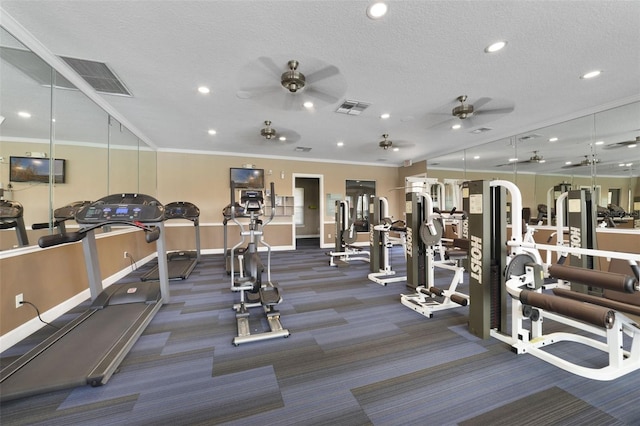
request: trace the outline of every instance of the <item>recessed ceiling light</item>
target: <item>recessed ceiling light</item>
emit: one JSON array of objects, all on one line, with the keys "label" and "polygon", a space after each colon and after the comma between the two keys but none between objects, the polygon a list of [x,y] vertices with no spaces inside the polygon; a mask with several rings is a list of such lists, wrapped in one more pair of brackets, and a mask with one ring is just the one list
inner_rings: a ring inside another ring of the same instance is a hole
[{"label": "recessed ceiling light", "polygon": [[198,92],[203,93],[201,94],[206,94],[210,93],[210,89],[208,87],[204,86],[201,86],[197,88]]},{"label": "recessed ceiling light", "polygon": [[307,101],[303,103],[303,106],[308,109],[313,108],[314,104],[312,102],[308,101]]},{"label": "recessed ceiling light", "polygon": [[626,163],[626,166],[629,167],[633,165],[633,163]]},{"label": "recessed ceiling light", "polygon": [[603,145],[604,143],[604,141],[597,141],[596,140],[595,145]]},{"label": "recessed ceiling light", "polygon": [[618,167],[624,167],[624,163],[620,163],[619,165],[618,163]]},{"label": "recessed ceiling light", "polygon": [[344,146],[344,142],[340,141],[338,143],[337,141],[337,146],[340,147]]},{"label": "recessed ceiling light", "polygon": [[367,9],[367,16],[371,19],[378,19],[384,16],[387,12],[388,8],[386,4],[382,2],[376,2],[378,3],[371,4]]},{"label": "recessed ceiling light", "polygon": [[21,111],[17,113],[19,114],[18,115],[23,118],[31,118],[31,114],[25,111]]},{"label": "recessed ceiling light", "polygon": [[553,137],[549,139],[549,142],[554,142],[558,141],[558,138],[557,137]]},{"label": "recessed ceiling light", "polygon": [[502,49],[506,46],[507,42],[505,41],[498,41],[486,47],[484,51],[487,53],[493,53],[498,51]]},{"label": "recessed ceiling light", "polygon": [[511,158],[507,161],[512,162],[518,161],[518,158]]},{"label": "recessed ceiling light", "polygon": [[391,116],[390,115],[389,113],[384,113],[380,115],[380,118],[383,119],[387,119]]},{"label": "recessed ceiling light", "polygon": [[565,165],[570,165],[573,163],[571,161],[567,161],[566,160]]},{"label": "recessed ceiling light", "polygon": [[284,136],[280,136],[279,139],[281,141],[286,141],[286,137]]},{"label": "recessed ceiling light", "polygon": [[628,145],[628,148],[634,148],[638,145],[634,143],[635,144],[632,144]]},{"label": "recessed ceiling light", "polygon": [[208,132],[209,135],[213,135],[217,134],[217,131],[213,129],[209,129]]},{"label": "recessed ceiling light", "polygon": [[602,71],[598,70],[594,70],[585,74],[580,77],[582,79],[590,79],[596,77],[600,75]]},{"label": "recessed ceiling light", "polygon": [[480,157],[481,156],[477,155],[472,158],[474,159],[479,159]]},{"label": "recessed ceiling light", "polygon": [[400,149],[401,148],[395,147],[393,149],[394,152],[398,152]]},{"label": "recessed ceiling light", "polygon": [[460,129],[461,127],[461,125],[460,124],[456,124],[451,127],[454,130]]}]

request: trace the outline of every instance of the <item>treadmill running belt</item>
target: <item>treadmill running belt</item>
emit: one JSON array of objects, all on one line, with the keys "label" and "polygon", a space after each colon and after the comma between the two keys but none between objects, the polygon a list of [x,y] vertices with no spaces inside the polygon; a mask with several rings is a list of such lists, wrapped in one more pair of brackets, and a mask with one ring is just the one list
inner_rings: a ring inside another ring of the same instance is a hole
[{"label": "treadmill running belt", "polygon": [[[186,279],[196,266],[197,262],[197,258],[194,252],[182,252],[179,256],[177,252],[168,254],[168,280],[182,280]],[[141,277],[141,281],[155,281],[159,280],[158,266],[157,265]]]},{"label": "treadmill running belt", "polygon": [[3,401],[41,393],[78,386],[85,385],[89,373],[110,349],[141,315],[145,315],[148,305],[144,303],[133,303],[131,304],[117,305],[98,310],[79,325],[56,342],[50,347],[0,384],[0,394]]}]

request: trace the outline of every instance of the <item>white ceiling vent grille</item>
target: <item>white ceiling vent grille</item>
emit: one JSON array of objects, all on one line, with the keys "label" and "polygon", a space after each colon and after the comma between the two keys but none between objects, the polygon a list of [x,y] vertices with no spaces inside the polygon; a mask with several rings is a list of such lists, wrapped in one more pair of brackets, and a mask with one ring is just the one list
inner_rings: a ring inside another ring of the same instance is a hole
[{"label": "white ceiling vent grille", "polygon": [[527,141],[533,139],[535,139],[541,137],[541,136],[542,135],[533,133],[533,134],[524,135],[520,137],[519,138],[520,141]]},{"label": "white ceiling vent grille", "polygon": [[295,148],[296,153],[297,152],[310,152],[312,148],[308,147],[301,147],[299,146]]},{"label": "white ceiling vent grille", "polygon": [[350,115],[359,115],[367,108],[372,104],[354,100],[345,100],[338,108],[336,111],[338,113]]},{"label": "white ceiling vent grille", "polygon": [[132,96],[125,86],[105,63],[80,59],[65,57],[60,57],[99,93],[127,96]]},{"label": "white ceiling vent grille", "polygon": [[475,134],[479,134],[493,130],[494,129],[486,127],[482,127],[477,129],[476,129],[470,132],[470,133]]}]

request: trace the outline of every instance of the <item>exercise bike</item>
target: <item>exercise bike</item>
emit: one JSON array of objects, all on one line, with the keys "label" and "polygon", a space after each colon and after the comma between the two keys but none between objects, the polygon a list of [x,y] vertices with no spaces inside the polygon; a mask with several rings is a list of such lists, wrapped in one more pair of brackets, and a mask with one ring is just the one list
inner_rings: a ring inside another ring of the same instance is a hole
[{"label": "exercise bike", "polygon": [[[242,190],[240,204],[244,209],[244,216],[249,218],[248,226],[243,225],[238,219],[235,213],[235,186],[232,182],[231,189],[231,205],[230,212],[231,220],[240,227],[241,240],[230,251],[230,262],[231,290],[240,293],[240,302],[232,306],[236,312],[237,334],[232,343],[237,346],[243,343],[290,336],[289,330],[283,328],[280,322],[280,312],[275,308],[282,300],[281,293],[277,284],[271,281],[270,267],[271,261],[271,246],[263,240],[263,228],[273,220],[275,210],[271,208],[271,214],[267,221],[263,223],[260,217],[263,213],[264,203],[264,198],[261,190]],[[250,318],[250,308],[263,308],[270,330],[255,334],[251,334]],[[236,278],[234,257],[237,249],[245,243],[248,238],[248,243],[242,255],[242,260],[239,264],[242,272]],[[264,245],[267,249],[266,282],[262,278],[265,267],[258,253],[258,244]],[[271,206],[275,205],[275,198],[274,183],[270,184]]]}]

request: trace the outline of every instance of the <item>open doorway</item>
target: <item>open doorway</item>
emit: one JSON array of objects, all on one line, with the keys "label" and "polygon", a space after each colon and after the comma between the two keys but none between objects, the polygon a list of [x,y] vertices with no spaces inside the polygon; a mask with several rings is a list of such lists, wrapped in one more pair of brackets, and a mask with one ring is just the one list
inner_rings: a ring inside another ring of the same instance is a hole
[{"label": "open doorway", "polygon": [[294,186],[293,190],[294,200],[294,210],[293,223],[296,247],[321,247],[322,223],[321,183],[322,175],[314,175],[294,174]]}]

